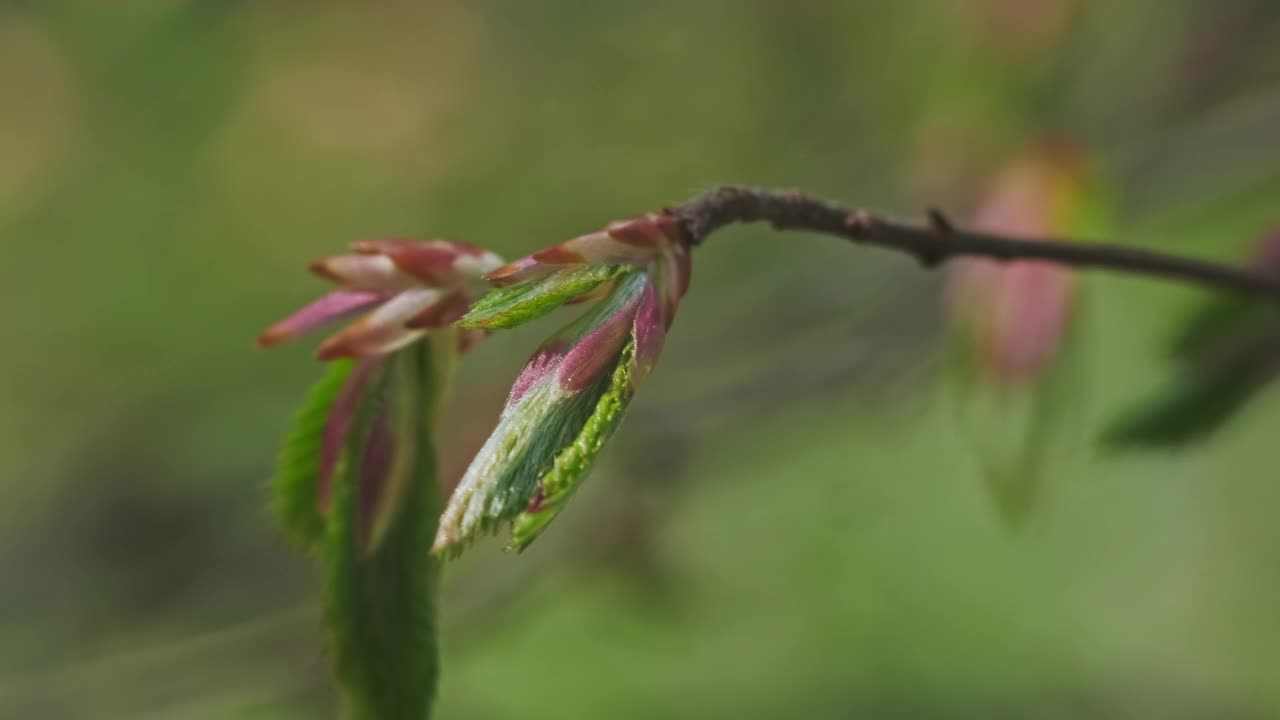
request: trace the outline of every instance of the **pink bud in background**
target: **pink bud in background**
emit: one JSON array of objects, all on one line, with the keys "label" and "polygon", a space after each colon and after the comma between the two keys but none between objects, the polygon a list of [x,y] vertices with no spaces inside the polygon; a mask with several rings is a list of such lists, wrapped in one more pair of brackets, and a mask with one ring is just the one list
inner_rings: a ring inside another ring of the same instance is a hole
[{"label": "pink bud in background", "polygon": [[[961,335],[983,380],[1005,387],[1018,387],[1037,379],[1059,352],[1070,324],[1076,289],[1073,271],[1054,264],[1023,260],[1004,262],[982,259],[961,259],[950,267],[946,297],[947,310]],[[991,190],[975,215],[974,224],[979,229],[1022,237],[1035,242],[1059,242],[1050,238],[1067,233],[1080,210],[1086,161],[1075,148],[1060,142],[1038,144],[998,174]]]}]

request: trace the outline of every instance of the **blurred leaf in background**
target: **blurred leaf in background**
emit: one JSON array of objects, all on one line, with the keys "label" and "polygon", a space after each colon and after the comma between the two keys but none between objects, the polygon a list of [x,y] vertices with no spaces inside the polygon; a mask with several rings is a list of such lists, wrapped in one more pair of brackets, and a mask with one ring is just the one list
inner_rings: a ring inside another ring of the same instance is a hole
[{"label": "blurred leaf in background", "polygon": [[[1115,420],[1105,433],[1104,442],[1114,448],[1179,448],[1204,439],[1227,424],[1280,373],[1280,314],[1272,304],[1254,298],[1226,296],[1208,298],[1201,306],[1188,315],[1171,343],[1171,358],[1176,364],[1175,376],[1166,380],[1163,387]],[[1249,264],[1260,272],[1280,275],[1280,230],[1274,230],[1259,240]]]},{"label": "blurred leaf in background", "polygon": [[[970,438],[995,506],[1012,525],[1021,524],[1032,510],[1043,476],[1051,470],[1053,447],[1079,434],[1072,426],[1089,391],[1089,379],[1083,371],[1080,345],[1086,341],[1079,275],[1066,268],[1032,261],[1003,262],[989,259],[961,259],[946,268],[948,284],[945,301],[951,318],[954,348],[950,361],[957,426]],[[1087,151],[1065,138],[1042,138],[1021,151],[997,176],[974,217],[975,228],[1046,242],[1062,242],[1053,238],[1085,238],[1105,235],[1104,208],[1109,204],[1097,167]]]}]

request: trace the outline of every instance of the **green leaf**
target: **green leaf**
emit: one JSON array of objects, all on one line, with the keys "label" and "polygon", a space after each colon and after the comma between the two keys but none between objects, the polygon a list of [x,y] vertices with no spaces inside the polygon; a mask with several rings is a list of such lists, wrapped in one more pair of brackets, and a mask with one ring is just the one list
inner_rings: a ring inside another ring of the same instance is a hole
[{"label": "green leaf", "polygon": [[323,536],[325,521],[318,511],[316,491],[323,434],[329,411],[343,384],[354,366],[354,361],[338,360],[327,364],[324,376],[309,389],[282,444],[272,481],[274,511],[288,536],[304,548],[314,547]]},{"label": "green leaf", "polygon": [[1226,343],[1232,343],[1238,338],[1265,331],[1266,326],[1280,327],[1280,318],[1273,303],[1239,295],[1224,294],[1210,299],[1186,317],[1171,344],[1171,356],[1178,360],[1193,361],[1198,357]]},{"label": "green leaf", "polygon": [[1072,430],[1082,413],[1081,405],[1087,401],[1089,374],[1082,369],[1088,336],[1083,330],[1088,313],[1087,296],[1081,287],[1054,357],[1034,381],[1023,387],[994,386],[978,379],[982,370],[975,361],[976,353],[964,344],[949,359],[949,391],[956,415],[955,424],[972,448],[988,497],[1008,529],[1016,530],[1027,522],[1055,469],[1055,461],[1062,460],[1079,435]]},{"label": "green leaf", "polygon": [[1177,366],[1176,374],[1161,388],[1126,412],[1105,431],[1102,438],[1103,444],[1113,449],[1174,448],[1204,440],[1236,415],[1250,399],[1275,377],[1280,359],[1280,315],[1272,304],[1245,297],[1224,295],[1211,298],[1187,317],[1173,339],[1170,349]]},{"label": "green leaf", "polygon": [[464,518],[455,532],[459,536],[445,544],[437,542],[446,558],[457,558],[477,535],[494,532],[503,523],[511,520],[524,511],[537,491],[539,479],[552,467],[557,454],[577,438],[591,418],[612,376],[607,374],[593,386],[579,393],[567,396],[552,377],[532,386],[514,407],[505,412],[494,432],[473,461],[472,473],[477,463],[483,463],[483,484],[469,489],[465,487],[466,476],[450,499],[450,509],[456,511],[453,517]]},{"label": "green leaf", "polygon": [[[376,380],[355,421],[339,473],[323,556],[327,579],[326,611],[336,675],[342,688],[344,716],[353,720],[421,720],[429,716],[437,682],[436,601],[439,565],[429,552],[440,509],[440,492],[431,437],[431,416],[439,394],[429,344],[419,342],[392,356],[389,370]],[[375,415],[394,395],[414,410],[412,421],[395,412],[397,429],[413,433],[403,440],[416,442],[415,463],[398,508],[376,546],[369,550],[359,539],[360,467]]]},{"label": "green leaf", "polygon": [[[611,362],[602,366],[593,384],[577,392],[562,388],[555,370],[546,373],[504,409],[495,429],[473,460],[450,498],[441,520],[441,529],[434,547],[449,557],[457,557],[478,534],[490,532],[524,512],[534,498],[544,476],[555,467],[557,457],[580,438],[615,379],[617,366],[623,353],[633,354],[632,338],[614,352]],[[573,347],[642,294],[648,276],[633,269],[614,285],[610,294],[554,335],[548,344]]]},{"label": "green leaf", "polygon": [[569,301],[593,290],[599,285],[616,277],[626,269],[617,266],[588,265],[557,271],[540,278],[535,278],[509,287],[493,289],[471,307],[467,314],[454,323],[460,328],[509,329],[543,316]]},{"label": "green leaf", "polygon": [[1103,444],[1113,449],[1163,448],[1173,449],[1205,439],[1234,417],[1275,375],[1274,337],[1269,347],[1248,347],[1237,349],[1229,358],[1220,358],[1213,368],[1186,367],[1160,390],[1122,415],[1103,435]]},{"label": "green leaf", "polygon": [[574,439],[557,454],[550,470],[541,478],[533,507],[519,514],[513,522],[512,537],[509,548],[523,550],[538,537],[548,524],[556,517],[573,494],[587,477],[600,452],[620,424],[631,398],[631,370],[635,347],[633,337],[624,348],[608,385],[595,402],[594,409]]}]

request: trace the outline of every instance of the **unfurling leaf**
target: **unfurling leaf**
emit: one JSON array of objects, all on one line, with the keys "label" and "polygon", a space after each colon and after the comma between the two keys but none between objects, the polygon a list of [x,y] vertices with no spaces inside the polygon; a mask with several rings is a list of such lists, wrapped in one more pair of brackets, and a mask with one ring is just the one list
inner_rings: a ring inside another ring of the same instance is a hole
[{"label": "unfurling leaf", "polygon": [[290,430],[283,441],[272,480],[273,506],[280,523],[290,538],[304,548],[312,548],[323,537],[325,520],[317,506],[317,489],[321,466],[321,451],[325,429],[331,409],[354,365],[349,359],[329,363],[324,376],[313,385],[307,393]]},{"label": "unfurling leaf", "polygon": [[323,554],[327,582],[326,613],[336,673],[342,692],[344,715],[353,720],[421,720],[429,716],[438,674],[435,619],[438,563],[427,551],[434,537],[440,502],[430,424],[437,393],[430,345],[421,342],[389,357],[386,369],[370,382],[350,430],[334,489]]},{"label": "unfurling leaf", "polygon": [[513,328],[547,314],[569,301],[577,299],[618,276],[624,269],[618,266],[595,265],[591,266],[574,266],[539,277],[532,278],[511,286],[494,289],[473,304],[470,309],[455,325],[465,328],[506,329]]},{"label": "unfurling leaf", "polygon": [[455,556],[481,532],[491,531],[501,524],[512,523],[511,549],[523,549],[546,527],[585,478],[601,449],[620,421],[633,392],[654,366],[691,276],[689,249],[675,214],[663,211],[608,224],[604,229],[545,248],[490,272],[485,278],[499,288],[480,300],[458,324],[464,327],[505,328],[522,324],[564,304],[596,299],[592,307],[542,345],[517,378],[495,429],[471,463],[446,504],[432,551]]},{"label": "unfurling leaf", "polygon": [[632,339],[624,348],[608,386],[595,402],[594,409],[574,439],[557,454],[551,468],[541,479],[539,486],[523,511],[514,519],[510,547],[522,551],[543,531],[585,479],[603,447],[621,422],[632,395],[631,389],[636,340]]},{"label": "unfurling leaf", "polygon": [[[608,390],[625,348],[634,346],[634,325],[641,299],[645,297],[649,281],[645,273],[633,271],[620,278],[610,294],[547,341],[533,356],[516,382],[495,430],[476,456],[453,493],[442,517],[434,548],[455,554],[479,533],[491,531],[501,523],[512,520],[533,503],[544,476],[552,469],[559,454],[577,440]],[[634,354],[628,351],[626,361],[629,365]]]}]

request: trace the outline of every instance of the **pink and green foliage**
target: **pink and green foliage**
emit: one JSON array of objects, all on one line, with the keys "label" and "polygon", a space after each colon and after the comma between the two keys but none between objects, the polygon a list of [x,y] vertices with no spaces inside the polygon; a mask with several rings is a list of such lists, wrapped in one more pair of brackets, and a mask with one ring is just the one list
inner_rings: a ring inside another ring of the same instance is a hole
[{"label": "pink and green foliage", "polygon": [[[619,422],[640,381],[651,371],[690,278],[689,255],[673,215],[650,215],[615,223],[504,266],[494,254],[457,242],[368,241],[355,244],[356,253],[314,262],[311,270],[340,286],[268,329],[258,338],[261,346],[271,346],[336,320],[367,313],[321,344],[317,357],[330,362],[329,371],[308,396],[280,456],[274,486],[278,511],[285,529],[304,546],[316,551],[327,575],[326,618],[346,712],[356,718],[421,718],[429,714],[436,674],[434,612],[437,566],[431,550],[454,554],[479,532],[511,522],[513,548],[525,548],[546,526],[577,489]],[[521,325],[566,304],[597,301],[543,344],[517,378],[497,428],[473,462],[441,515],[431,434],[451,359],[489,331]],[[480,299],[485,280],[499,287]]]},{"label": "pink and green foliage", "polygon": [[[1079,324],[1080,287],[1069,264],[1125,269],[1145,262],[1154,273],[1280,297],[1280,234],[1269,236],[1258,249],[1255,272],[1209,266],[1124,248],[1087,249],[1051,238],[1098,232],[1103,203],[1095,170],[1083,151],[1056,141],[1032,145],[999,174],[974,220],[983,232],[964,234],[942,219],[925,226],[892,221],[794,193],[728,186],[709,191],[676,209],[620,221],[504,265],[493,254],[459,242],[387,240],[356,243],[355,253],[317,261],[311,270],[340,286],[262,333],[260,345],[273,345],[338,319],[365,314],[319,345],[329,373],[310,392],[280,455],[274,487],[282,525],[317,556],[327,576],[326,613],[334,664],[348,716],[370,720],[422,718],[429,714],[436,679],[435,608],[439,556],[455,556],[481,534],[509,526],[509,549],[523,550],[545,530],[581,486],[660,353],[691,278],[690,249],[724,224],[767,219],[779,228],[805,228],[905,251],[930,265],[959,255],[949,272],[946,301],[955,341],[961,427],[971,433],[998,508],[1015,523],[1026,516],[1036,493],[1049,437],[1061,431],[1063,393],[1081,394],[1069,357]],[[1175,356],[1200,378],[1196,393],[1177,393],[1122,427],[1133,444],[1166,444],[1219,422],[1273,375],[1280,361],[1280,337],[1274,306],[1224,298],[1193,317],[1175,344]],[[431,436],[453,359],[491,331],[517,327],[579,302],[589,305],[541,344],[515,379],[497,423],[442,509]]]},{"label": "pink and green foliage", "polygon": [[436,552],[456,553],[478,534],[513,522],[512,548],[523,549],[546,527],[585,477],[606,440],[616,428],[635,389],[652,368],[689,281],[690,259],[673,215],[653,214],[610,224],[606,229],[570,240],[504,266],[487,277],[501,288],[477,303],[458,324],[463,327],[487,329],[510,327],[539,317],[562,305],[600,297],[591,309],[553,335],[535,353],[517,379],[495,430],[468,468],[443,513],[434,546]]},{"label": "pink and green foliage", "polygon": [[[305,547],[317,543],[331,504],[333,478],[342,459],[355,415],[389,354],[433,332],[448,338],[446,354],[464,350],[471,344],[464,338],[475,333],[453,329],[450,324],[464,313],[483,288],[482,276],[503,263],[496,255],[464,243],[440,240],[423,242],[393,239],[355,242],[355,254],[325,258],[310,264],[311,271],[338,284],[339,288],[324,295],[267,329],[258,337],[258,345],[268,348],[363,311],[368,313],[322,343],[316,356],[333,362],[327,375],[312,391],[284,445],[276,476],[276,504],[285,528]],[[394,504],[402,489],[400,480],[383,475],[403,474],[404,461],[392,461],[404,449],[387,445],[390,440],[380,431],[376,437],[378,445],[361,482],[381,489],[362,492],[366,502]],[[367,526],[364,541],[374,547],[392,509],[370,509],[367,516],[383,519]]]},{"label": "pink and green foliage", "polygon": [[360,312],[368,313],[322,343],[317,355],[330,363],[328,371],[307,397],[281,453],[273,483],[277,511],[288,534],[316,554],[326,574],[326,617],[335,670],[348,717],[372,720],[428,717],[437,675],[434,608],[438,566],[426,550],[435,534],[440,492],[431,442],[432,428],[453,357],[467,348],[477,333],[451,327],[483,289],[482,275],[502,264],[495,255],[463,243],[439,241],[374,240],[355,244],[356,253],[313,262],[311,269],[341,286],[264,331],[258,343],[267,347]]}]

